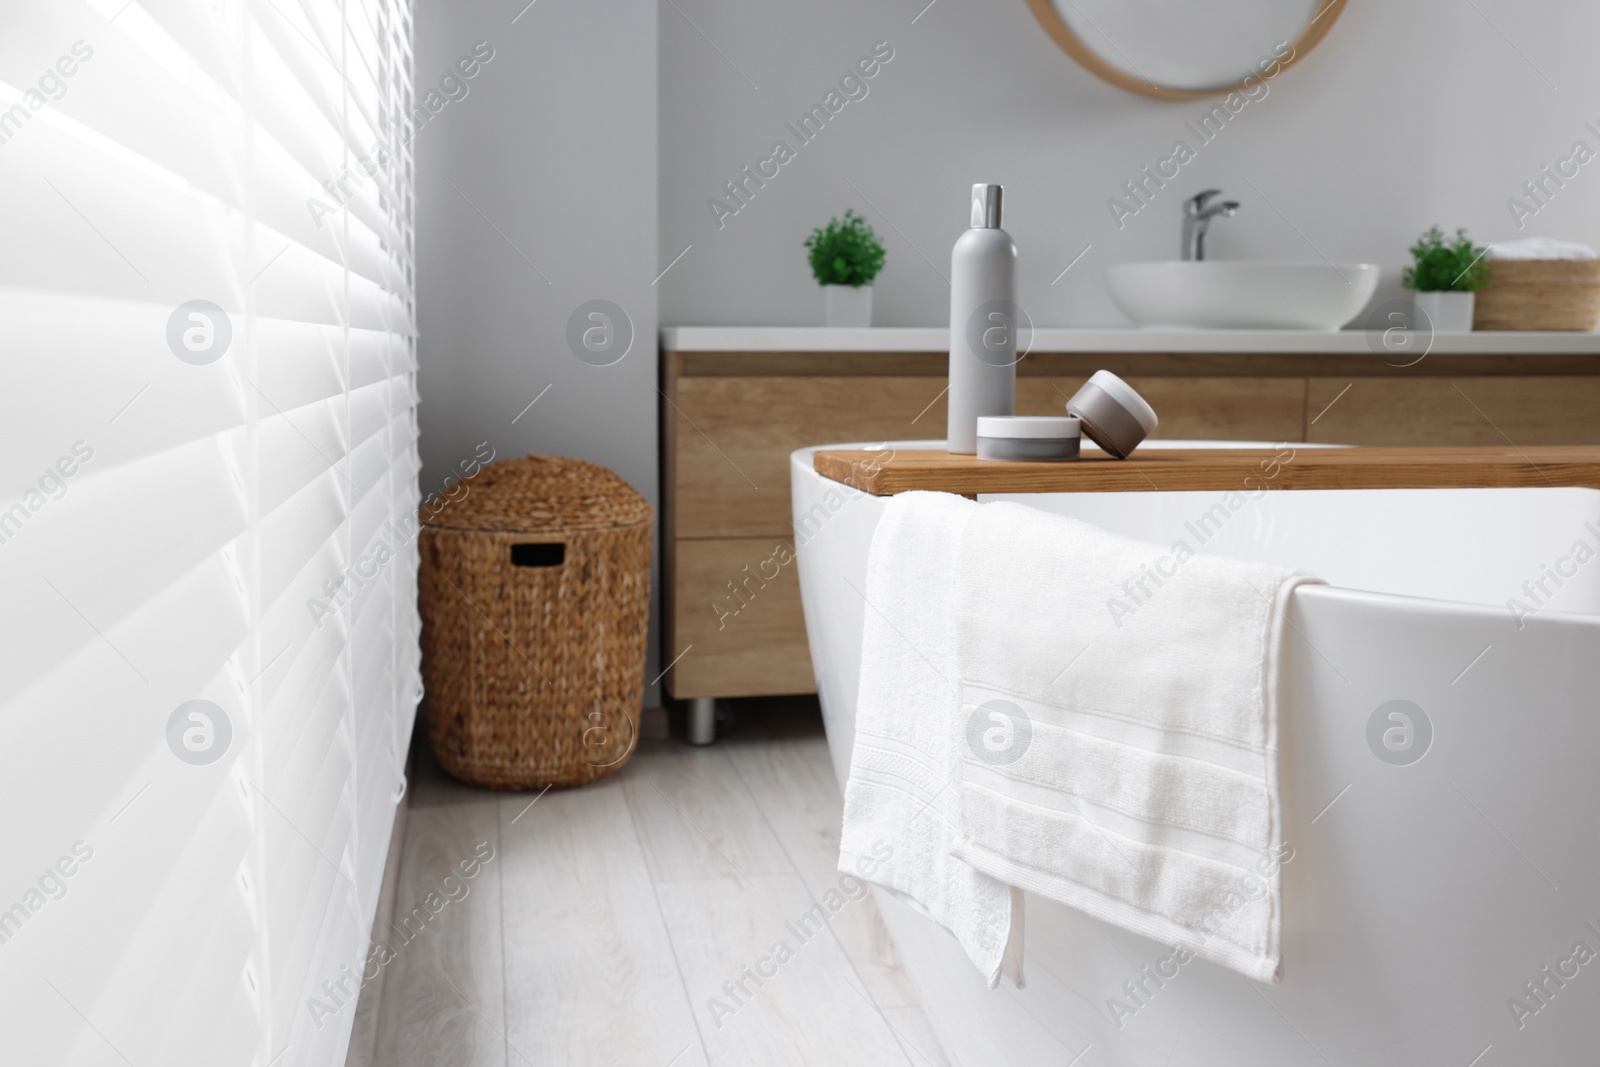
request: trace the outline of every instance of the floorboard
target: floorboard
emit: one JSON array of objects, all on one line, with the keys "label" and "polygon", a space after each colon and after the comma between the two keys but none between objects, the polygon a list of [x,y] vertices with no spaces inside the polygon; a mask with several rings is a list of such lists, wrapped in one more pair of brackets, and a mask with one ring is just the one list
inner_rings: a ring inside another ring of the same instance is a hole
[{"label": "floorboard", "polygon": [[[732,737],[701,750],[675,741],[647,741],[619,773],[579,789],[511,794],[482,790],[444,775],[418,742],[392,938],[398,957],[382,970],[374,1062],[385,1067],[614,1067],[785,1067],[792,1064],[912,1067],[948,1067],[870,895],[835,870],[841,805],[813,699],[743,702]],[[460,879],[458,863],[476,858],[479,841],[495,851],[475,879]],[[762,963],[782,941],[787,959]]]},{"label": "floorboard", "polygon": [[661,882],[723,877],[738,881],[758,875],[790,873],[792,867],[732,764],[719,747],[697,749],[672,741],[645,744],[620,774],[630,809],[637,824],[652,877]]},{"label": "floorboard", "polygon": [[511,1063],[571,1067],[630,1064],[688,1067],[706,1062],[652,880],[619,781],[614,777],[574,790],[550,791],[528,808],[529,794],[501,799],[507,1034],[513,1052]]},{"label": "floorboard", "polygon": [[[816,737],[749,744],[730,741],[725,748],[809,892],[817,897],[829,889],[851,887],[837,869],[842,804],[823,737]],[[838,940],[879,1007],[917,1007],[919,998],[901,966],[875,905],[842,911],[832,925]]]},{"label": "floorboard", "polygon": [[[823,919],[806,917],[817,905],[794,875],[752,875],[750,885],[722,878],[660,884],[663,909],[713,1067],[853,1064],[857,1067],[911,1067],[890,1026],[871,1001]],[[840,911],[871,906],[870,897],[843,902]]]},{"label": "floorboard", "polygon": [[[396,957],[380,969],[382,984],[375,1061],[385,1067],[506,1067],[501,924],[501,862],[495,801],[480,794],[473,802],[413,809],[409,815],[394,917],[386,941]],[[465,861],[475,877],[465,877],[460,866]]]}]

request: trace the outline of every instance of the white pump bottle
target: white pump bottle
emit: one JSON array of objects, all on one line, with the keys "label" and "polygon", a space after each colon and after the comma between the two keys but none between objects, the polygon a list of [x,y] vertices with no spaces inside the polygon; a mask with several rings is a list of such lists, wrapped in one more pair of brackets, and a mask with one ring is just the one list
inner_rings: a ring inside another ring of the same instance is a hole
[{"label": "white pump bottle", "polygon": [[975,454],[977,417],[1014,414],[1018,319],[1021,314],[1015,303],[1015,271],[1018,252],[1012,237],[1000,228],[1002,187],[994,184],[977,184],[972,187],[971,228],[956,241],[952,253],[947,448],[950,453]]}]

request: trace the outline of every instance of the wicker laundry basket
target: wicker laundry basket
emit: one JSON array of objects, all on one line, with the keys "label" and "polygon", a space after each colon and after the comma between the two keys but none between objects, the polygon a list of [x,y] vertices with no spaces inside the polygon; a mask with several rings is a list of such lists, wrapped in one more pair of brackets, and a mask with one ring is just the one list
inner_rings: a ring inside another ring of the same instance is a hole
[{"label": "wicker laundry basket", "polygon": [[425,506],[419,538],[421,634],[429,738],[442,767],[460,779],[495,788],[515,789],[582,785],[615,770],[631,755],[636,743],[645,667],[653,512],[648,503],[614,472],[578,459],[532,455],[489,464]]},{"label": "wicker laundry basket", "polygon": [[1600,325],[1600,259],[1576,260],[1489,260],[1489,285],[1477,292],[1474,304],[1474,331],[1517,330],[1591,331]]}]

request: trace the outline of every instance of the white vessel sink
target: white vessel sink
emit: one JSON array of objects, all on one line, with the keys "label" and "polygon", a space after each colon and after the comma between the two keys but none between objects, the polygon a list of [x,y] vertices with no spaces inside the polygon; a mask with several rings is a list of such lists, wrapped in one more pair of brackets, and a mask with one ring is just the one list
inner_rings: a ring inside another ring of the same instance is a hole
[{"label": "white vessel sink", "polygon": [[1374,264],[1331,264],[1243,261],[1163,261],[1113,265],[1106,271],[1113,301],[1137,326],[1157,328],[1279,329],[1338,330],[1358,315],[1372,296],[1379,281],[1380,267]]}]

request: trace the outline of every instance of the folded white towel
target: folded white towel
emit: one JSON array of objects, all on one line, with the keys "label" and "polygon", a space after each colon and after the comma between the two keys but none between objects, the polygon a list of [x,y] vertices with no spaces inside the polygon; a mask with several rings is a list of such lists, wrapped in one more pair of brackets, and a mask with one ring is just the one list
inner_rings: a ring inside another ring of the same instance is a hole
[{"label": "folded white towel", "polygon": [[845,792],[839,871],[864,876],[952,932],[993,989],[1005,972],[1021,987],[1022,894],[949,855],[955,832],[959,754],[951,729],[956,703],[954,572],[962,531],[968,518],[981,510],[977,504],[948,494],[912,492],[889,501],[871,543],[866,579],[862,663],[851,766]]},{"label": "folded white towel", "polygon": [[1490,243],[1487,249],[1487,258],[1495,260],[1596,259],[1595,249],[1583,244],[1549,238],[1536,237],[1512,241]]},{"label": "folded white towel", "polygon": [[1280,973],[1281,861],[1284,857],[1277,768],[1277,670],[1285,599],[1295,584],[1310,578],[1277,567],[1197,554],[1184,542],[1166,548],[1116,536],[1084,523],[1013,504],[991,502],[969,519],[955,571],[960,585],[957,646],[961,677],[959,729],[963,736],[957,856],[989,875],[1262,980],[1277,981]]}]

